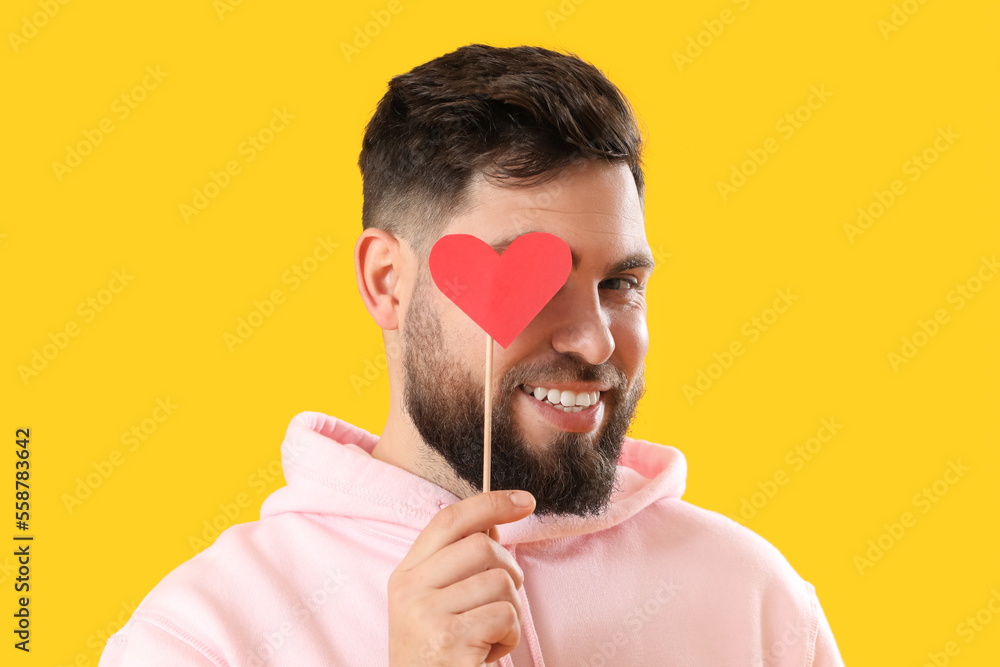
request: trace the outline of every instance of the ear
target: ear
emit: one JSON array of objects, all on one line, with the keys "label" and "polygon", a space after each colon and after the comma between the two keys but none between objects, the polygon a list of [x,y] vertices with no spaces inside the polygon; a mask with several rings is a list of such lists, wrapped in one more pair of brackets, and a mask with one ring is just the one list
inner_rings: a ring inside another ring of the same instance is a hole
[{"label": "ear", "polygon": [[404,259],[401,251],[399,239],[381,229],[369,228],[364,230],[358,239],[355,248],[355,262],[356,278],[359,291],[366,308],[379,327],[384,330],[395,330],[399,327],[400,285]]}]

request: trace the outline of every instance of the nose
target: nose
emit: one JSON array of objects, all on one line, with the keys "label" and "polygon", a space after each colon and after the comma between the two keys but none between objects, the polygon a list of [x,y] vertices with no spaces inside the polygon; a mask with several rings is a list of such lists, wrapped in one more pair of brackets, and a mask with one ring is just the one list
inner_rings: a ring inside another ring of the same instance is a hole
[{"label": "nose", "polygon": [[572,285],[573,276],[549,303],[553,327],[551,343],[554,349],[561,354],[574,354],[592,365],[598,365],[607,361],[615,350],[615,341],[610,329],[608,315],[602,307],[596,286],[588,289]]}]

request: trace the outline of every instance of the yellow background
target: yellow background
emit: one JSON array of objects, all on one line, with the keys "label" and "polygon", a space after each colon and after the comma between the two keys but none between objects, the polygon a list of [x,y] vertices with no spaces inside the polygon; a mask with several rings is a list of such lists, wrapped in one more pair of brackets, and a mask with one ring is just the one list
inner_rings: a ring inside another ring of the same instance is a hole
[{"label": "yellow background", "polygon": [[[840,2],[730,0],[631,3],[588,0],[483,2],[402,0],[366,44],[357,36],[389,3],[245,2],[225,8],[209,0],[162,3],[9,0],[2,11],[3,139],[0,271],[3,287],[2,478],[12,480],[15,428],[29,426],[32,434],[32,652],[12,649],[12,556],[0,557],[3,664],[95,665],[103,639],[165,574],[195,553],[192,541],[242,499],[238,521],[253,520],[264,497],[284,482],[271,474],[288,420],[301,410],[320,410],[379,433],[388,410],[385,373],[363,372],[380,361],[381,339],[356,294],[351,251],[360,228],[361,184],[356,164],[363,129],[390,77],[466,43],[535,44],[573,52],[598,65],[631,99],[646,131],[647,229],[659,266],[650,284],[648,387],[632,435],[680,448],[689,462],[687,501],[738,518],[743,499],[761,506],[746,524],[776,545],[818,593],[848,665],[922,665],[952,641],[960,649],[949,665],[995,665],[1000,658],[1000,617],[969,637],[957,629],[1000,589],[998,374],[1000,370],[1000,279],[989,280],[959,309],[954,295],[1000,248],[998,217],[998,4],[990,2]],[[285,301],[231,352],[223,337],[277,288]],[[898,178],[906,189],[853,243],[844,228]],[[771,137],[779,148],[724,201],[717,185]],[[232,159],[241,171],[188,223],[179,211]],[[736,340],[745,350],[693,401],[682,391]],[[948,128],[959,137],[914,182],[903,167]],[[785,457],[816,435],[824,417],[844,425],[800,470]],[[107,118],[114,127],[69,174],[52,167]],[[276,108],[295,116],[251,162],[239,146],[268,125]],[[940,308],[948,319],[905,365],[889,360]],[[743,326],[766,313],[781,288],[799,298],[753,342]],[[951,460],[969,468],[924,514],[913,497],[943,478]],[[340,246],[300,284],[284,278],[317,249],[318,236]],[[19,370],[72,323],[80,328],[27,382]],[[4,481],[3,542],[12,545],[11,481]],[[95,471],[101,483],[69,510],[65,501]],[[131,452],[119,438],[143,423],[153,432]],[[807,118],[790,138],[775,124],[796,111]],[[885,531],[908,510],[916,520],[897,540]],[[881,539],[889,548],[867,568],[856,564]],[[158,400],[179,406],[161,423],[151,421]],[[804,112],[814,85],[832,96]],[[79,303],[112,297],[93,317]],[[143,99],[122,119],[121,95]],[[112,272],[133,276],[123,290]],[[342,42],[364,46],[347,58]],[[676,53],[696,55],[679,66]]]}]

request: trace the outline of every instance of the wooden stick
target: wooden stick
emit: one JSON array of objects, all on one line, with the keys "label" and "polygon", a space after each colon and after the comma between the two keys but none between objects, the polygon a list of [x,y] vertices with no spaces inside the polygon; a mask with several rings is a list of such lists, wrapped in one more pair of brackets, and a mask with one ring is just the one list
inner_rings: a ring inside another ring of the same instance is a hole
[{"label": "wooden stick", "polygon": [[[484,438],[483,487],[483,494],[490,491],[491,433],[491,412],[493,349],[493,338],[487,334],[487,341],[485,371],[484,400]],[[499,665],[498,661],[488,665]],[[489,535],[489,528],[485,533]]]},{"label": "wooden stick", "polygon": [[491,410],[493,351],[493,338],[487,334],[487,341],[485,371],[484,400],[484,433],[483,437],[484,445],[483,476],[483,492],[486,493],[490,491],[491,433]]}]

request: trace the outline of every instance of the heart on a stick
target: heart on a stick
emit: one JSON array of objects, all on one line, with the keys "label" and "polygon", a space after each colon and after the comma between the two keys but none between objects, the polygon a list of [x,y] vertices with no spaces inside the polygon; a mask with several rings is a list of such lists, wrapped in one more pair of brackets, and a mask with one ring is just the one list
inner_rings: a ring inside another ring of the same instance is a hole
[{"label": "heart on a stick", "polygon": [[429,266],[433,280],[439,289],[490,336],[505,349],[560,289],[567,279],[572,267],[571,252],[567,243],[556,235],[540,232],[533,232],[516,237],[501,255],[478,237],[466,234],[451,234],[440,237],[429,254]]}]

